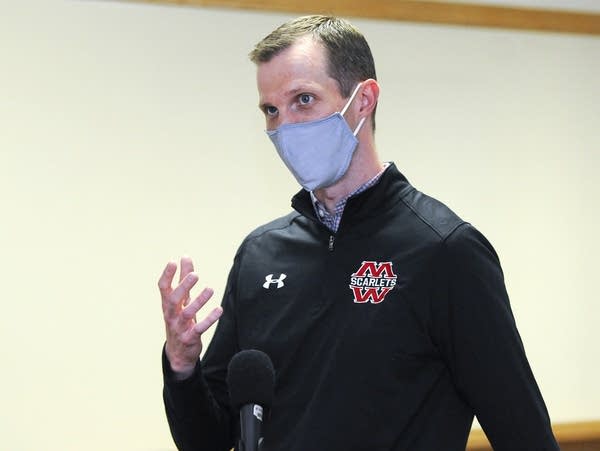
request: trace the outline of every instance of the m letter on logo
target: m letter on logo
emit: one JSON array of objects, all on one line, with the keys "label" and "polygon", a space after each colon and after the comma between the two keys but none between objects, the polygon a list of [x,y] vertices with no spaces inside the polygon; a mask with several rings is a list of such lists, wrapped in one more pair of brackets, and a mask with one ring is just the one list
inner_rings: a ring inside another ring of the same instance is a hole
[{"label": "m letter on logo", "polygon": [[365,303],[369,302],[376,304],[382,303],[387,294],[393,289],[396,284],[397,277],[392,268],[393,262],[384,262],[380,263],[373,261],[363,261],[361,265],[357,271],[351,275],[351,279],[349,287],[353,293],[355,303]]},{"label": "m letter on logo", "polygon": [[396,278],[392,268],[392,262],[387,262],[379,263],[372,261],[364,261],[361,266],[356,273],[352,274],[352,276],[361,277],[366,277],[371,276],[377,278],[381,277]]}]

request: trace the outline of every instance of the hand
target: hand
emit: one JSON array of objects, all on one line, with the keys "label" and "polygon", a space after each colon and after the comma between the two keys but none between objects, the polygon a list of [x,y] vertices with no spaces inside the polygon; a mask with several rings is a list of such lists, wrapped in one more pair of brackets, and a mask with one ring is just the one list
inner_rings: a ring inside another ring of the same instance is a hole
[{"label": "hand", "polygon": [[182,257],[181,262],[179,283],[174,290],[172,284],[173,278],[177,270],[177,262],[169,262],[165,268],[158,282],[158,286],[162,297],[162,307],[166,330],[166,342],[165,351],[172,369],[180,380],[192,374],[202,350],[201,335],[220,318],[223,311],[221,307],[214,308],[201,322],[196,322],[196,314],[213,295],[213,290],[207,287],[190,303],[190,291],[198,281],[198,277],[193,271],[193,263],[190,258]]}]

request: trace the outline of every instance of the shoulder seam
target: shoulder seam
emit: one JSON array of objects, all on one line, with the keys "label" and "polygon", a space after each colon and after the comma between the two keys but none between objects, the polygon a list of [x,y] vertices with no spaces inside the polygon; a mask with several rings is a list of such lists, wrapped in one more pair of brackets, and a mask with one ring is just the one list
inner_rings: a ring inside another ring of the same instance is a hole
[{"label": "shoulder seam", "polygon": [[407,208],[408,208],[439,237],[443,241],[445,242],[447,238],[453,234],[458,228],[467,223],[467,222],[459,218],[459,220],[455,226],[445,235],[444,235],[428,220],[417,210],[409,203],[405,201],[405,197],[408,193],[401,197],[401,200]]},{"label": "shoulder seam", "polygon": [[257,233],[253,232],[248,235],[245,241],[250,241],[259,238],[265,234],[276,230],[280,230],[284,229],[288,227],[297,219],[300,214],[296,212],[292,212],[287,215],[279,219],[282,219],[289,215],[288,221],[280,227],[270,227]]}]

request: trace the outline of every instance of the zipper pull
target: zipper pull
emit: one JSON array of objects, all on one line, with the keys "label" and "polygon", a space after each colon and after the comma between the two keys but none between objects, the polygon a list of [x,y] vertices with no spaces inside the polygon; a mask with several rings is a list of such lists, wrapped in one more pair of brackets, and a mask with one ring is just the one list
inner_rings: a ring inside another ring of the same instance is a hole
[{"label": "zipper pull", "polygon": [[334,235],[330,235],[329,241],[329,245],[328,247],[329,251],[333,251],[334,245]]}]

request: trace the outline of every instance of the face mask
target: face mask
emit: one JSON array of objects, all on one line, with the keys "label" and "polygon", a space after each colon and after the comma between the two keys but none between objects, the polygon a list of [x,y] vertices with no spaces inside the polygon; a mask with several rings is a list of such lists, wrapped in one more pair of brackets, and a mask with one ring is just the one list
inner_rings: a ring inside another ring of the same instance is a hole
[{"label": "face mask", "polygon": [[303,188],[310,191],[329,186],[337,182],[347,171],[358,142],[356,137],[366,118],[361,119],[353,133],[343,116],[352,102],[362,84],[358,84],[343,110],[322,119],[299,123],[285,124],[267,133],[281,158]]}]

